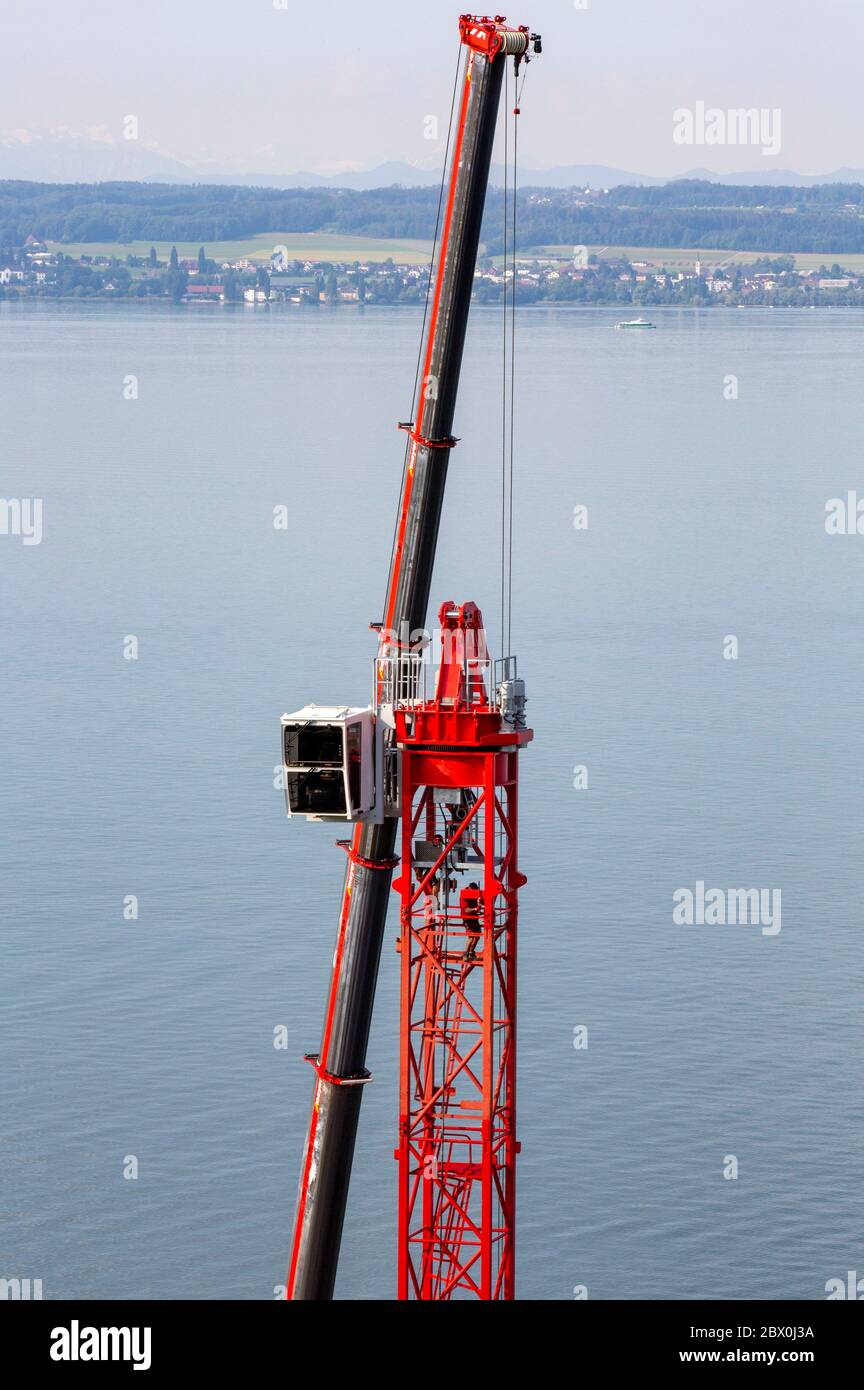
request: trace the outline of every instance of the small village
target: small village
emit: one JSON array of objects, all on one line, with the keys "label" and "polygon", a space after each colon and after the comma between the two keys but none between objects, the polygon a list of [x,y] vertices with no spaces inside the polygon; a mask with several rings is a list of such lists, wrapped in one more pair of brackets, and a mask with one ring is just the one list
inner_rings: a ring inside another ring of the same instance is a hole
[{"label": "small village", "polygon": [[[163,261],[152,247],[148,256],[89,254],[71,256],[30,236],[22,247],[0,253],[0,299],[91,299],[173,303],[179,305],[244,305],[258,309],[281,303],[310,306],[418,304],[424,300],[430,267],[383,261],[322,261],[290,258],[277,246],[268,262],[241,257],[217,262],[201,247],[196,258],[179,256],[175,247]],[[542,253],[516,258],[515,293],[517,303],[572,303],[598,306],[655,305],[804,307],[864,304],[864,274],[836,264],[797,269],[794,255],[704,263],[697,257],[684,264],[685,253],[674,253],[675,265],[607,253],[600,257],[579,246],[570,257]],[[515,270],[496,259],[479,257],[473,296],[480,303],[495,303],[510,295]]]}]

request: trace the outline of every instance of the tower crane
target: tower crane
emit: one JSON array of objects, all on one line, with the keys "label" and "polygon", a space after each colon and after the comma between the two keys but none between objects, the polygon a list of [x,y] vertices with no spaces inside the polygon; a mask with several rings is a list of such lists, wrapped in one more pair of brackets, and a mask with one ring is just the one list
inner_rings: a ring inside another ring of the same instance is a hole
[{"label": "tower crane", "polygon": [[351,826],[350,839],[336,841],[348,855],[320,1048],[307,1056],[316,1076],[301,1172],[286,1291],[290,1300],[328,1300],[333,1293],[363,1088],[370,1081],[366,1053],[390,889],[399,894],[401,993],[397,1294],[400,1299],[513,1298],[515,1269],[516,918],[518,890],[525,880],[518,867],[518,751],[533,735],[526,726],[524,685],[508,652],[493,664],[476,604],[446,602],[440,609],[441,659],[433,684],[425,628],[442,504],[453,438],[454,411],[505,64],[512,60],[516,73],[541,47],[540,37],[499,17],[462,15],[459,20],[460,58],[412,416],[399,426],[407,432],[402,484],[383,615],[378,623],[372,699],[368,707],[308,705],[281,720],[283,778],[288,816]]}]

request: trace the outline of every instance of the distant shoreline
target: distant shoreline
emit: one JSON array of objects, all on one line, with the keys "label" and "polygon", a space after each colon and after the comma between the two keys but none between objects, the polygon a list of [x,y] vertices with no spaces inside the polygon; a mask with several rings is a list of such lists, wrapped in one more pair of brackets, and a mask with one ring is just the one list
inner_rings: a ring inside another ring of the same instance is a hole
[{"label": "distant shoreline", "polygon": [[[305,318],[314,318],[317,313],[351,318],[368,313],[413,311],[422,315],[422,304],[405,302],[341,305],[301,306],[285,303],[262,304],[252,307],[241,302],[234,303],[178,304],[162,300],[122,299],[22,296],[17,299],[0,299],[0,317],[8,310],[42,311],[60,307],[84,308],[109,313],[124,309],[153,315],[175,310],[177,316],[206,317],[224,313],[250,320],[271,314],[299,314]],[[626,316],[638,310],[658,315],[689,313],[750,312],[781,313],[789,311],[800,313],[823,312],[853,312],[864,308],[864,297],[859,304],[789,304],[781,305],[758,303],[724,304],[715,302],[668,304],[598,302],[584,303],[548,300],[539,300],[517,305],[519,312],[552,310],[579,313],[614,313],[619,316]],[[474,301],[471,311],[500,312],[502,306]],[[210,310],[199,315],[198,310]]]},{"label": "distant shoreline", "polygon": [[[391,256],[383,260],[321,260],[293,257],[285,244],[270,249],[268,262],[252,261],[243,253],[226,260],[200,245],[195,256],[181,256],[174,244],[164,260],[154,244],[146,254],[119,256],[82,251],[75,257],[28,236],[25,243],[0,257],[0,301],[21,299],[207,305],[243,305],[256,309],[287,303],[299,308],[422,305],[426,299],[432,271],[431,262],[399,262]],[[472,282],[475,303],[562,304],[615,308],[625,315],[665,307],[864,307],[864,256],[831,262],[808,256],[802,263],[792,254],[741,257],[743,253],[646,251],[638,248],[549,247],[518,255],[514,261],[480,252]]]}]

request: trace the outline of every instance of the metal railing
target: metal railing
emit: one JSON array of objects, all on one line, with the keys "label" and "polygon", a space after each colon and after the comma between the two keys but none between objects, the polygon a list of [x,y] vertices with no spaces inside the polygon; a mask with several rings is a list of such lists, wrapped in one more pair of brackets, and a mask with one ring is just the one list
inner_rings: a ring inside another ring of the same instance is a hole
[{"label": "metal railing", "polygon": [[397,706],[403,708],[417,708],[427,703],[427,673],[428,665],[423,653],[403,653],[393,657],[377,657],[373,664],[373,691],[372,706],[378,714],[382,706]]},{"label": "metal railing", "polygon": [[[375,658],[373,664],[373,685],[372,706],[377,714],[386,706],[413,709],[422,707],[433,699],[440,667],[430,663],[428,650]],[[514,678],[516,670],[516,657],[509,657],[493,663],[491,659],[464,655],[462,661],[465,690],[474,687],[474,705],[479,699],[478,677],[482,679],[488,698],[494,703],[496,690],[502,681]]]},{"label": "metal railing", "polygon": [[518,676],[517,665],[517,659],[515,655],[499,658],[494,661],[494,684],[496,689],[505,681],[513,680]]}]

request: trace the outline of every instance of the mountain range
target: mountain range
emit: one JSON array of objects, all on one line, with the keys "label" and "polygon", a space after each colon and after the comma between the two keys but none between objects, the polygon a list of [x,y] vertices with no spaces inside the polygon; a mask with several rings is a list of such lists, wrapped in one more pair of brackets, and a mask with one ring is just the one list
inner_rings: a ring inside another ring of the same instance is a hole
[{"label": "mountain range", "polygon": [[[317,187],[365,189],[393,186],[437,186],[441,177],[441,169],[421,167],[398,161],[386,162],[367,169],[328,174],[305,170],[282,174],[249,171],[228,173],[178,160],[138,141],[113,140],[105,134],[81,134],[63,130],[43,132],[14,131],[0,139],[0,179],[55,183],[94,183],[121,180],[151,182],[224,184],[278,188]],[[682,178],[745,186],[808,186],[830,183],[864,183],[864,169],[841,168],[824,174],[806,174],[776,168],[724,173],[698,168],[672,176],[648,175],[597,164],[572,164],[540,169],[520,168],[519,186],[609,188],[621,185],[657,186]],[[490,180],[499,185],[504,183],[504,167],[494,165]]]}]

